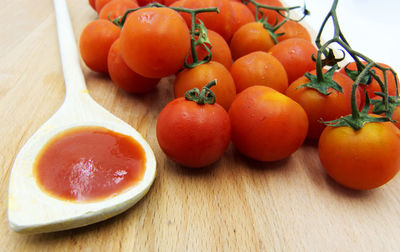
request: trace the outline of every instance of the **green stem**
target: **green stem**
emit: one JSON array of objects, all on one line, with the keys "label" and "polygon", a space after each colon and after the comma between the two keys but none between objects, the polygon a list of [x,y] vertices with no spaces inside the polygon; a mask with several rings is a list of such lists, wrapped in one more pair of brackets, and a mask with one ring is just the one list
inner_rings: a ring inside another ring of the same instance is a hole
[{"label": "green stem", "polygon": [[209,104],[213,104],[216,102],[216,98],[215,94],[211,91],[211,87],[216,85],[217,84],[217,80],[215,78],[214,80],[210,82],[199,91],[199,89],[195,88],[190,90],[185,93],[185,99],[188,100],[193,101],[200,105]]}]

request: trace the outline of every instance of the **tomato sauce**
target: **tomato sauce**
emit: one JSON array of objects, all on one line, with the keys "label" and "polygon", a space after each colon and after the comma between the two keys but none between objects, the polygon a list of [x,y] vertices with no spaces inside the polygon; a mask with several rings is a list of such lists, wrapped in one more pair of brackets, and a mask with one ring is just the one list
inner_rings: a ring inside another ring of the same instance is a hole
[{"label": "tomato sauce", "polygon": [[145,154],[142,146],[131,137],[100,127],[77,127],[61,133],[53,138],[41,151],[35,162],[34,168],[34,172],[38,184],[41,189],[55,197],[65,200],[78,201],[93,201],[116,195],[122,192],[129,187],[139,182],[143,177],[145,169]]}]

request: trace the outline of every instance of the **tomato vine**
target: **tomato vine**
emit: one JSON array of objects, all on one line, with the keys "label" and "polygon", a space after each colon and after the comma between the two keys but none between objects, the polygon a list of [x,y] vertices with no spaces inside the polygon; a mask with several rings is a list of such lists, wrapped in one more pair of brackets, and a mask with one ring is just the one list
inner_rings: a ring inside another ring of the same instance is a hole
[{"label": "tomato vine", "polygon": [[[389,97],[387,89],[387,72],[390,71],[394,76],[397,90],[396,72],[393,69],[381,66],[366,56],[357,51],[353,50],[341,31],[338,20],[336,10],[338,4],[338,0],[334,0],[333,4],[329,12],[325,18],[317,35],[316,44],[319,49],[317,53],[316,62],[316,76],[306,75],[311,81],[302,87],[314,88],[323,94],[328,95],[327,89],[330,88],[340,91],[340,86],[331,79],[329,74],[338,68],[337,64],[344,59],[344,55],[342,58],[336,58],[332,50],[329,46],[335,43],[345,50],[353,59],[356,63],[357,67],[356,73],[352,73],[354,82],[352,87],[351,104],[351,115],[345,116],[333,121],[323,122],[332,127],[347,126],[351,127],[355,130],[361,129],[365,123],[372,122],[380,122],[391,121],[391,115],[394,109],[399,102],[398,90],[395,97]],[[356,102],[356,93],[360,83],[368,83],[370,78],[374,78],[378,82],[382,92],[377,94],[382,98],[380,101],[374,101],[376,108],[374,112],[385,113],[385,117],[375,117],[368,114],[371,103],[367,93],[365,93],[366,99],[366,103],[360,112]],[[334,26],[334,33],[333,38],[329,39],[326,43],[321,44],[321,39],[322,33],[327,23],[331,18]],[[384,77],[383,81],[372,69],[373,67],[382,72]],[[327,65],[332,67],[328,72],[323,73],[322,68]],[[362,64],[363,60],[367,64]],[[321,58],[324,54],[324,59]]]}]

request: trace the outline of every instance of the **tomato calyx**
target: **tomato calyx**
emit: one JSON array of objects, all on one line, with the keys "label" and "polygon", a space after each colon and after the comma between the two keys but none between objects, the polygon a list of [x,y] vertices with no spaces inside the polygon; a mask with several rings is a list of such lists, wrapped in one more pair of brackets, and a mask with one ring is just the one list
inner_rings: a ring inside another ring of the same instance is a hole
[{"label": "tomato calyx", "polygon": [[[400,100],[395,96],[387,96],[385,93],[381,92],[376,92],[374,93],[378,96],[382,98],[380,99],[372,99],[371,102],[373,105],[373,111],[371,111],[375,114],[384,114],[388,117],[391,118],[396,107],[400,105]],[[385,105],[385,99],[387,99],[387,103]]]},{"label": "tomato calyx", "polygon": [[327,91],[330,88],[342,93],[343,93],[343,88],[337,83],[333,80],[333,76],[338,67],[339,66],[335,65],[326,72],[327,73],[322,74],[322,78],[320,80],[317,75],[313,75],[309,73],[306,73],[305,76],[306,77],[311,81],[298,87],[297,88],[297,89],[305,87],[311,88],[316,90],[320,93],[326,95],[328,95],[332,93]]},{"label": "tomato calyx", "polygon": [[[252,3],[256,8],[256,22],[260,22],[263,26],[268,32],[275,45],[279,42],[278,37],[283,35],[286,33],[276,33],[277,30],[285,23],[289,20],[299,22],[305,18],[310,13],[306,8],[305,2],[303,8],[303,16],[298,19],[292,19],[290,16],[290,11],[297,9],[302,8],[302,6],[282,7],[273,6],[269,5],[261,4],[254,0],[242,0],[242,3],[247,4]],[[268,17],[265,17],[263,12],[259,9],[266,9],[274,11],[285,19],[280,22],[276,20],[275,24],[268,23]]]},{"label": "tomato calyx", "polygon": [[200,92],[198,88],[194,88],[190,90],[185,93],[185,99],[191,101],[193,101],[200,105],[209,104],[213,105],[216,101],[216,97],[215,95],[210,88],[216,85],[217,84],[217,80],[215,79],[206,85],[205,85]]}]

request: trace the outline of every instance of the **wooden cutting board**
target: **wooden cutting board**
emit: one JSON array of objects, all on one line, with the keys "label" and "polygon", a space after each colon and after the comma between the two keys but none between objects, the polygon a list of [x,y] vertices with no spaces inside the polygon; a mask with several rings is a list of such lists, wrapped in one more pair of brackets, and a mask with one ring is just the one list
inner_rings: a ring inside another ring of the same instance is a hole
[{"label": "wooden cutting board", "polygon": [[[244,251],[354,251],[358,250],[379,251],[398,251],[400,247],[400,180],[399,176],[386,185],[373,191],[361,192],[348,190],[338,185],[326,175],[319,161],[315,143],[306,143],[288,159],[279,162],[267,163],[256,162],[243,157],[231,146],[220,161],[208,168],[200,170],[185,169],[167,159],[158,145],[155,135],[155,125],[159,112],[173,97],[171,88],[174,77],[164,78],[154,92],[140,96],[129,94],[115,87],[109,78],[92,72],[83,67],[89,91],[95,100],[111,112],[136,128],[148,141],[155,153],[158,164],[158,173],[154,184],[148,194],[136,205],[125,213],[100,223],[72,230],[38,235],[23,235],[15,233],[8,227],[7,212],[7,195],[9,174],[16,154],[29,137],[57,110],[64,98],[64,86],[58,49],[54,12],[51,0],[34,1],[18,0],[4,0],[0,12],[0,113],[2,120],[0,130],[0,200],[0,251],[40,251],[44,250],[87,251]],[[68,5],[77,39],[85,25],[97,17],[85,0],[69,0]]]}]

